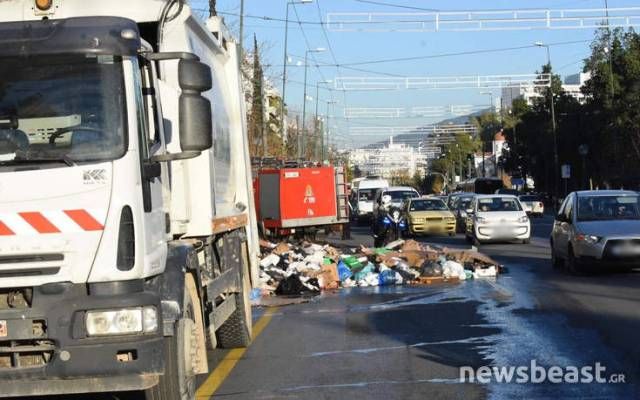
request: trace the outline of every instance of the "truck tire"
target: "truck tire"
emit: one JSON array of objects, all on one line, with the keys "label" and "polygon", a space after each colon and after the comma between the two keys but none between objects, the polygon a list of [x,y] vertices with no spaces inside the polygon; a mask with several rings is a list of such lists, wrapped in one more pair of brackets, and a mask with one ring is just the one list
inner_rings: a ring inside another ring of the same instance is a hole
[{"label": "truck tire", "polygon": [[216,332],[218,346],[222,348],[241,348],[248,347],[251,341],[252,329],[251,304],[249,298],[249,293],[251,290],[251,285],[249,277],[248,262],[248,258],[246,246],[243,246],[242,269],[242,293],[236,293],[236,309],[229,318]]},{"label": "truck tire", "polygon": [[145,400],[195,400],[196,386],[196,376],[195,371],[198,354],[197,347],[197,332],[195,312],[195,302],[199,301],[197,295],[188,286],[185,279],[184,302],[181,319],[176,322],[175,335],[164,338],[165,371],[159,380],[159,384],[145,391]]}]

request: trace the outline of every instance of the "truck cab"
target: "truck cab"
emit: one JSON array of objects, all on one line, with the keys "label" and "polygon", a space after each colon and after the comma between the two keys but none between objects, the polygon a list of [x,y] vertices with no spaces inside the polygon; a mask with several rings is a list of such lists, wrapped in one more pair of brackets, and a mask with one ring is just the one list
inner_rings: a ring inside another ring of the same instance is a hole
[{"label": "truck cab", "polygon": [[84,2],[77,0],[13,0],[0,2],[0,213],[0,384],[4,396],[79,393],[90,391],[144,390],[147,397],[162,399],[195,398],[195,375],[208,371],[205,345],[230,347],[246,345],[250,339],[250,309],[246,299],[257,249],[256,224],[247,166],[249,161],[235,48],[220,20],[200,21],[182,1]]}]

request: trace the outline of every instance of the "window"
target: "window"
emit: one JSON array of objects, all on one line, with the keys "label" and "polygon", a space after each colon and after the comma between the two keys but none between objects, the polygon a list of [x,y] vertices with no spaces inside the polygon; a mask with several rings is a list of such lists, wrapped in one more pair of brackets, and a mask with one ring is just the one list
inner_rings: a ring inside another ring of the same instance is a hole
[{"label": "window", "polygon": [[491,198],[482,198],[478,199],[478,212],[500,212],[519,211],[523,211],[518,200],[512,197],[493,197]]},{"label": "window", "polygon": [[447,211],[448,209],[446,205],[442,200],[438,199],[417,199],[411,201],[409,211]]},{"label": "window", "polygon": [[33,57],[0,57],[0,120],[9,121],[0,124],[0,163],[8,164],[18,162],[25,163],[51,160],[96,161],[116,159],[124,155],[126,148],[126,105],[122,59],[116,56],[76,55],[52,55]]},{"label": "window", "polygon": [[376,189],[361,189],[359,190],[358,191],[358,200],[361,201],[373,201],[376,194]]},{"label": "window", "polygon": [[388,191],[383,194],[388,195],[391,197],[391,201],[395,203],[404,201],[406,199],[419,197],[419,195],[414,191]]},{"label": "window", "polygon": [[577,203],[577,221],[584,221],[611,220],[620,220],[631,219],[636,220],[640,219],[640,209],[639,204],[640,196],[630,195],[619,196],[613,195],[611,196],[597,196],[579,197]]},{"label": "window", "polygon": [[574,199],[575,196],[571,195],[573,196],[570,196],[566,204],[564,212],[564,215],[568,222],[572,220],[572,215]]}]

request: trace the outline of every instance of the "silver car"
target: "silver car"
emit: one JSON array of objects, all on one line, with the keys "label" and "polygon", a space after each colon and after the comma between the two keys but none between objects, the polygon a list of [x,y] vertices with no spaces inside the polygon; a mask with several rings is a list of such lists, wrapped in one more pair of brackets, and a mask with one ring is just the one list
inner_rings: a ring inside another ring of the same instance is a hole
[{"label": "silver car", "polygon": [[634,268],[640,266],[640,197],[636,192],[615,190],[613,191],[581,191],[571,193],[564,201],[555,220],[551,236],[552,264],[557,268],[564,266],[572,272],[579,273],[585,266],[599,266],[603,268],[616,267]]}]

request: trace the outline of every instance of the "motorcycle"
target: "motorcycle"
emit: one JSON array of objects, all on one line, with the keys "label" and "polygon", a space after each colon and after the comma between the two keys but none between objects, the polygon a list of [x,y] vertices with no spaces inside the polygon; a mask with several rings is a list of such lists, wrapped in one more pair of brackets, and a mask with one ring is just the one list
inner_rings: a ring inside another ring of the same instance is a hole
[{"label": "motorcycle", "polygon": [[400,209],[394,207],[390,207],[387,212],[382,214],[373,229],[374,243],[374,247],[381,247],[387,244],[403,237],[407,229],[407,223]]}]

